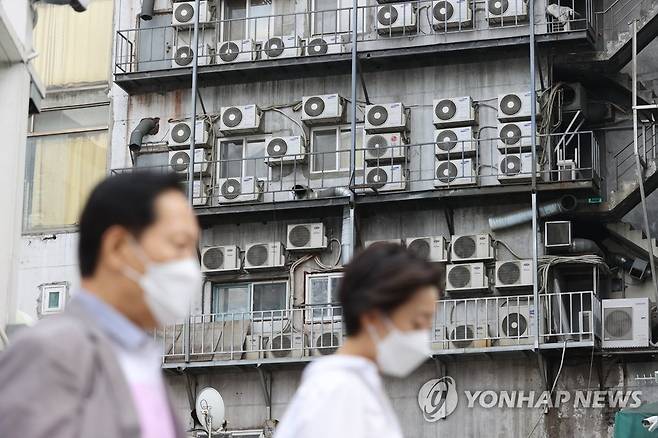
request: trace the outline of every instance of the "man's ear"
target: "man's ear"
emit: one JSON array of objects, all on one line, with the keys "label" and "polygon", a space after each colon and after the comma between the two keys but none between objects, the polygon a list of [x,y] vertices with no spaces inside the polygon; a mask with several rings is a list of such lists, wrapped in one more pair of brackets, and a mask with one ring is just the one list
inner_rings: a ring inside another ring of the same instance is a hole
[{"label": "man's ear", "polygon": [[99,265],[103,265],[113,272],[119,272],[125,263],[130,235],[126,229],[117,225],[115,225],[108,228],[103,234],[101,238],[101,243],[99,255]]}]

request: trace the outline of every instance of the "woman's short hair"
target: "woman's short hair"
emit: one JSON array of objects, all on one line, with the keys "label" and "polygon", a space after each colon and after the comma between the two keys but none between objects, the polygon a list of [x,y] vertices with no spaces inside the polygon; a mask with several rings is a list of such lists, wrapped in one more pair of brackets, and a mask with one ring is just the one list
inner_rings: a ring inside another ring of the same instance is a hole
[{"label": "woman's short hair", "polygon": [[421,288],[428,286],[442,287],[443,271],[440,267],[415,254],[398,244],[383,242],[379,242],[371,245],[359,254],[346,266],[339,290],[339,297],[343,312],[342,316],[347,336],[357,334],[361,330],[360,316],[374,309],[388,314],[406,302]]}]

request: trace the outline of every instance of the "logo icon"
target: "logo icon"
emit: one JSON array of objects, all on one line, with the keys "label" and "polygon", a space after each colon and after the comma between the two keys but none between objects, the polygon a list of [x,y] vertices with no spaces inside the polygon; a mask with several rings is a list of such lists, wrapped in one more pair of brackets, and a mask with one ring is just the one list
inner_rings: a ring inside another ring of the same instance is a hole
[{"label": "logo icon", "polygon": [[429,380],[421,388],[418,395],[418,403],[423,415],[424,419],[429,422],[435,422],[448,416],[455,410],[458,402],[458,398],[455,381],[452,377],[447,376],[442,378]]}]

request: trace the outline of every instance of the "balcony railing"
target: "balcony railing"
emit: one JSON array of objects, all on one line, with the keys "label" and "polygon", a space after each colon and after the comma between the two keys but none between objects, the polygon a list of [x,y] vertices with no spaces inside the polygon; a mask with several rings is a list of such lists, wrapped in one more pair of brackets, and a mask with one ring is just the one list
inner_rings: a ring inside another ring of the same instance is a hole
[{"label": "balcony railing", "polygon": [[[596,25],[600,36],[604,36],[609,48],[613,50],[619,45],[629,40],[631,29],[629,24],[636,20],[641,20],[651,10],[656,7],[656,0],[615,0],[604,10],[596,13]],[[641,22],[640,27],[645,24]]]},{"label": "balcony railing", "polygon": [[[635,157],[635,147],[632,140],[622,148],[614,155],[615,181],[615,190],[621,190],[624,184],[637,182],[637,177]],[[658,147],[657,127],[656,124],[650,123],[639,126],[638,135],[638,151],[641,161],[645,164],[656,160]]]},{"label": "balcony railing", "polygon": [[[453,354],[461,352],[532,349],[539,329],[538,339],[541,349],[556,346],[594,346],[601,333],[600,301],[593,292],[571,292],[540,295],[540,306],[535,306],[532,295],[447,299],[438,301],[432,330],[431,347],[435,354]],[[296,309],[208,314],[191,316],[188,324],[169,326],[159,332],[157,338],[162,346],[164,364],[173,365],[181,362],[226,363],[262,361],[297,361],[333,353],[342,345],[344,337],[340,307],[333,305],[316,305]]]},{"label": "balcony railing", "polygon": [[[219,20],[213,18],[199,24],[199,65],[239,63],[292,57],[326,55],[351,51],[352,8],[340,8],[331,10],[296,12],[258,17]],[[404,3],[363,5],[358,7],[357,30],[360,51],[408,47],[518,36],[518,28],[528,28],[527,6],[525,0],[509,0],[509,9],[518,13],[495,15],[485,9],[464,7],[452,11],[452,19],[441,18],[448,13],[438,1],[422,0]],[[189,67],[191,62],[189,47],[192,43],[193,31],[191,26],[168,25],[118,30],[115,42],[115,74],[162,70],[179,67]],[[558,0],[557,6],[578,10],[577,16],[564,9],[559,14],[546,12],[545,17],[536,24],[537,34],[560,33],[588,29],[594,22],[592,0],[586,0],[583,8],[577,0]],[[478,3],[470,2],[473,7]]]}]

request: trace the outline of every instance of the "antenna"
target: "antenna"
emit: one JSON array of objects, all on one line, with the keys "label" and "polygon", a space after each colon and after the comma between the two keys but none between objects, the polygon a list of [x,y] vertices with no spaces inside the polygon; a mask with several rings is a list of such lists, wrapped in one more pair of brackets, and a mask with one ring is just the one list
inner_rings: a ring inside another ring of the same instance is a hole
[{"label": "antenna", "polygon": [[210,438],[215,433],[219,433],[222,429],[225,423],[225,407],[223,399],[218,391],[211,387],[207,387],[202,389],[196,399],[195,407],[197,415],[208,435]]}]

